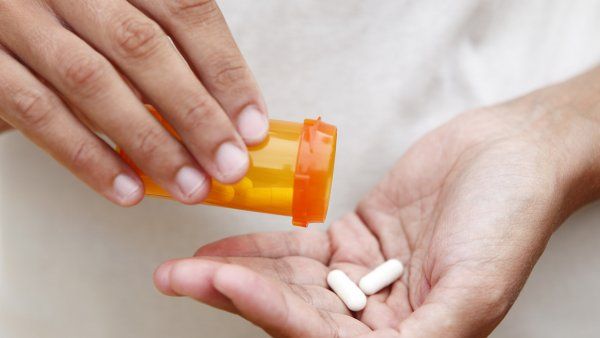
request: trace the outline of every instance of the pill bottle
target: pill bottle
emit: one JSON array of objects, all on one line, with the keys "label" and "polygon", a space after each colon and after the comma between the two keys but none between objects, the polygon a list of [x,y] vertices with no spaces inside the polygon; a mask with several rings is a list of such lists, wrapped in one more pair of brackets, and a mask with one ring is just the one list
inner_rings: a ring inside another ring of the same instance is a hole
[{"label": "pill bottle", "polygon": [[[328,124],[318,119],[305,119],[303,123],[271,120],[268,135],[261,144],[249,147],[250,164],[246,176],[236,183],[229,185],[222,184],[213,179],[211,189],[203,204],[281,215],[291,216],[293,225],[306,227],[309,223],[323,223],[327,213],[333,174],[336,146],[337,130],[335,126]],[[141,172],[122,150],[118,150],[120,154],[139,175],[144,183],[146,195],[171,198],[170,194],[155,183],[152,179]],[[148,106],[149,111],[172,133],[176,136],[175,132],[152,107]]]}]

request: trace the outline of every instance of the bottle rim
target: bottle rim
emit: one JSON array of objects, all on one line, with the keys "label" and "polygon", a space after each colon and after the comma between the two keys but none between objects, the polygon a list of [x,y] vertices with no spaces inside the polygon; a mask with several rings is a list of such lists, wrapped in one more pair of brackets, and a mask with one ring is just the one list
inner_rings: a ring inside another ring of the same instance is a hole
[{"label": "bottle rim", "polygon": [[333,177],[337,137],[337,127],[323,122],[320,117],[316,119],[305,119],[299,145],[294,180],[294,190],[292,204],[292,221],[294,225],[305,227],[310,223],[324,223],[327,214]]}]

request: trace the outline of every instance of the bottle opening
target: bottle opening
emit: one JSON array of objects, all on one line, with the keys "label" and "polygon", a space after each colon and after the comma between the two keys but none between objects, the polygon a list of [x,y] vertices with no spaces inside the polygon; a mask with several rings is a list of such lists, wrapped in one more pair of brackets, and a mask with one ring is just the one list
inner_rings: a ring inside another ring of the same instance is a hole
[{"label": "bottle opening", "polygon": [[306,227],[310,223],[324,223],[328,209],[334,167],[337,136],[337,128],[322,121],[320,117],[315,120],[305,119],[299,146],[294,182],[294,192],[292,206],[292,221],[294,225]]}]

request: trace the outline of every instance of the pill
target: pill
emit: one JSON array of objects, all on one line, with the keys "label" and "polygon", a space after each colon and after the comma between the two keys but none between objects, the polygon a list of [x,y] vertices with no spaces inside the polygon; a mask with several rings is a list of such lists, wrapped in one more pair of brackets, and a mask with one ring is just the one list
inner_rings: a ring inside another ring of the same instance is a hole
[{"label": "pill", "polygon": [[391,284],[401,277],[404,269],[402,262],[396,259],[391,259],[378,266],[366,275],[362,277],[359,283],[360,289],[367,295],[372,295]]},{"label": "pill", "polygon": [[259,207],[265,209],[273,208],[280,209],[285,208],[292,205],[293,195],[293,188],[271,187],[268,188],[250,188],[244,191],[241,197],[243,201],[247,201],[247,203],[252,203],[255,207]]},{"label": "pill", "polygon": [[214,203],[223,203],[223,202],[227,203],[232,201],[235,196],[235,191],[233,187],[229,185],[222,184],[213,180],[211,189],[205,201],[207,204]]},{"label": "pill", "polygon": [[253,188],[253,182],[248,177],[244,177],[243,179],[233,185],[234,190],[235,189],[237,193],[240,193],[247,190],[251,188]]},{"label": "pill", "polygon": [[341,270],[333,270],[327,274],[327,282],[329,286],[338,296],[342,300],[349,310],[354,311],[361,311],[366,305],[367,300],[365,295],[355,283]]}]

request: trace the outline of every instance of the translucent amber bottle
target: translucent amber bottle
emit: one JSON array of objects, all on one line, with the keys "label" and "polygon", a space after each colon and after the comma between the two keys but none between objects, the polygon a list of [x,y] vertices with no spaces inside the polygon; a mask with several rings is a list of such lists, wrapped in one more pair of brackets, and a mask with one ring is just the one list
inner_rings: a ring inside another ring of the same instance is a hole
[{"label": "translucent amber bottle", "polygon": [[[236,184],[225,185],[213,180],[211,191],[203,203],[211,205],[282,215],[291,216],[293,225],[306,226],[310,223],[319,223],[324,222],[327,212],[333,173],[336,145],[337,128],[318,119],[307,119],[302,123],[271,120],[268,137],[260,145],[249,147],[250,165],[246,176]],[[171,198],[168,193],[140,171],[121,150],[120,155],[136,170],[144,182],[146,195]],[[172,133],[173,131],[150,106],[150,110]]]}]

